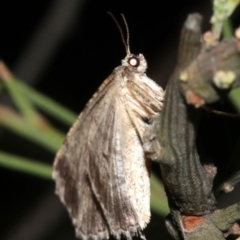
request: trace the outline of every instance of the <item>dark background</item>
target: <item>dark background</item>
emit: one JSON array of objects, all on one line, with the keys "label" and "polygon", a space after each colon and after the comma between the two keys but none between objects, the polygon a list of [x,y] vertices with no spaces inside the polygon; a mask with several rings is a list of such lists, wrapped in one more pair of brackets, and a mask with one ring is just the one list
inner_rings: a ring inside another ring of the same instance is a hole
[{"label": "dark background", "polygon": [[[120,13],[124,13],[128,23],[130,32],[130,47],[132,53],[143,53],[148,62],[148,76],[164,87],[175,65],[180,29],[188,14],[194,12],[199,12],[204,16],[203,29],[208,29],[211,12],[211,0],[179,1],[175,0],[169,1],[132,1],[120,0],[110,1],[77,0],[25,1],[10,0],[8,1],[1,1],[0,26],[0,56],[17,76],[38,90],[72,110],[79,113],[100,84],[124,58],[126,53],[117,27],[106,11],[111,11],[116,17],[125,30]],[[75,239],[74,230],[66,212],[55,195],[53,182],[3,168],[0,168],[0,240],[22,240]],[[48,163],[53,163],[54,156],[43,149],[5,129],[0,128],[0,135],[1,150],[33,158]],[[146,230],[147,239],[171,239],[164,228],[163,217],[153,214],[151,222]],[[64,131],[68,130],[66,126],[59,125]],[[235,23],[239,22],[235,16]]]}]

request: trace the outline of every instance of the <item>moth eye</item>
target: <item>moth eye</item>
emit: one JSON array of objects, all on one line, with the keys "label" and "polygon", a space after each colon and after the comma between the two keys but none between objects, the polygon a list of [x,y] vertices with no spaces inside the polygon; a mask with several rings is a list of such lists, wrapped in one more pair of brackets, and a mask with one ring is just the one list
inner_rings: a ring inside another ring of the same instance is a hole
[{"label": "moth eye", "polygon": [[140,63],[139,59],[136,57],[131,57],[128,59],[128,63],[133,67],[138,67]]}]

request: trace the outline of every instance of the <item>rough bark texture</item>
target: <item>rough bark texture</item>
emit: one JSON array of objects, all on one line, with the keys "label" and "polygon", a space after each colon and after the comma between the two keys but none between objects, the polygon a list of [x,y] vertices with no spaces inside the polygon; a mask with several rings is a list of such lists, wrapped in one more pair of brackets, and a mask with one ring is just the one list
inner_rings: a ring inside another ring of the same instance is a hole
[{"label": "rough bark texture", "polygon": [[218,89],[230,89],[228,88],[239,86],[240,72],[239,43],[235,38],[211,45],[205,43],[201,44],[201,16],[198,14],[190,14],[184,24],[181,36],[178,60],[178,64],[168,84],[159,126],[159,138],[161,146],[161,158],[159,161],[163,179],[171,211],[166,220],[166,225],[169,231],[175,239],[200,240],[210,239],[214,240],[225,239],[231,235],[235,240],[239,235],[239,226],[236,222],[240,220],[240,210],[239,203],[233,205],[225,209],[217,209],[216,205],[216,201],[213,190],[213,181],[216,174],[217,170],[213,163],[208,160],[200,158],[201,154],[196,144],[197,134],[198,120],[202,110],[194,108],[209,103],[215,102],[221,98],[221,93]]}]

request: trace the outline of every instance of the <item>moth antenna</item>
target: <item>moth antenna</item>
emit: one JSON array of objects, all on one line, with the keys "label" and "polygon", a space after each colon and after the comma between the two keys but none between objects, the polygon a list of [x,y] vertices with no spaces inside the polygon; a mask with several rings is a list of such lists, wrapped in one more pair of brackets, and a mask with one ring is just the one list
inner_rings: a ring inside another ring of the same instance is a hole
[{"label": "moth antenna", "polygon": [[123,30],[122,29],[119,23],[115,17],[112,13],[113,12],[108,11],[110,12],[107,12],[112,18],[117,26],[120,32],[121,38],[126,50],[127,54],[130,54],[129,41],[129,31],[127,23],[125,18],[123,14],[121,14],[125,25],[126,26],[127,36],[127,42],[124,38]]},{"label": "moth antenna", "polygon": [[125,17],[124,14],[121,14],[122,17],[126,28],[127,36],[127,40],[126,38],[127,42],[126,40],[125,45],[127,53],[128,54],[130,54],[130,47],[129,40],[130,36],[129,32],[129,28]]},{"label": "moth antenna", "polygon": [[223,116],[234,118],[240,118],[240,114],[233,114],[221,111],[215,110],[212,109],[206,106],[202,106],[203,109],[211,113],[212,113]]}]

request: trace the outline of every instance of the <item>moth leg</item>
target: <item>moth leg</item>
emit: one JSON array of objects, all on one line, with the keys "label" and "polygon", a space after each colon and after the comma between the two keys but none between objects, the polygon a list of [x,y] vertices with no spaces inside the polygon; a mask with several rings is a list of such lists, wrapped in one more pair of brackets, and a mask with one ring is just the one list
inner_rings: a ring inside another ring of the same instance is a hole
[{"label": "moth leg", "polygon": [[158,114],[153,117],[147,117],[146,113],[145,115],[144,115],[140,108],[130,108],[127,104],[126,107],[126,111],[135,129],[143,148],[146,158],[153,160],[157,160],[160,159],[160,144],[157,136],[159,127],[159,114]]},{"label": "moth leg", "polygon": [[143,137],[143,147],[145,154],[146,157],[154,161],[160,160],[161,156],[161,148],[157,134],[158,134],[159,128],[159,116],[155,116],[155,117],[150,120],[149,119],[149,124],[146,128]]}]

